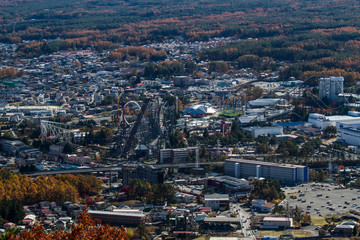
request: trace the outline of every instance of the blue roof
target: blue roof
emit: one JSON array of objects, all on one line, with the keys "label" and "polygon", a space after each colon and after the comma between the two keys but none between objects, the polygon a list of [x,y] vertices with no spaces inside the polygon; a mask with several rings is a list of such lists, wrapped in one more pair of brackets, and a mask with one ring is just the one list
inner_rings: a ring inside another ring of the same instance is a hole
[{"label": "blue roof", "polygon": [[204,221],[204,220],[206,217],[205,213],[204,215],[197,215],[195,219],[195,221]]},{"label": "blue roof", "polygon": [[304,122],[285,122],[281,123],[277,123],[275,124],[276,126],[289,127],[299,126],[304,125]]}]

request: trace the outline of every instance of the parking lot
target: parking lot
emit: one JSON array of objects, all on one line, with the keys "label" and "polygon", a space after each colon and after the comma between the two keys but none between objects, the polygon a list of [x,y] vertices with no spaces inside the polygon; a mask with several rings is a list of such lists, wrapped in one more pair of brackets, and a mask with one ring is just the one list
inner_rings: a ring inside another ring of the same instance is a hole
[{"label": "parking lot", "polygon": [[[288,204],[289,208],[294,208],[297,206],[301,208],[305,212],[310,212],[310,216],[324,216],[345,213],[351,209],[360,211],[360,190],[354,189],[340,189],[338,185],[322,184],[305,184],[300,186],[283,188],[284,192],[288,194],[286,200],[284,207]],[[292,199],[290,195],[296,195],[296,199]]]}]

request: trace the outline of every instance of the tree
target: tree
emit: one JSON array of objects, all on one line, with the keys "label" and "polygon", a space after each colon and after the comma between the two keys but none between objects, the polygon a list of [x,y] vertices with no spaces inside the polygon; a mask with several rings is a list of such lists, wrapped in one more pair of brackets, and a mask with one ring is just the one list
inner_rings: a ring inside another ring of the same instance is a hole
[{"label": "tree", "polygon": [[166,184],[158,184],[154,186],[154,201],[157,202],[161,202],[168,201],[166,202],[171,203],[175,202],[175,191],[172,185]]},{"label": "tree", "polygon": [[271,152],[271,149],[268,144],[262,143],[263,144],[258,144],[256,147],[256,152],[260,154],[265,154],[269,152],[270,150]]},{"label": "tree", "polygon": [[150,236],[150,232],[148,228],[145,228],[147,227],[143,224],[140,224],[137,228],[136,232],[137,232],[140,238],[148,239]]},{"label": "tree", "polygon": [[14,236],[18,235],[20,232],[20,228],[14,227],[10,227],[12,228],[7,228],[4,233],[0,234],[0,240],[8,240],[12,238]]},{"label": "tree", "polygon": [[78,219],[77,223],[71,226],[71,231],[59,230],[52,232],[47,233],[42,225],[36,225],[30,230],[24,230],[21,235],[15,236],[11,236],[11,239],[18,240],[55,240],[70,239],[74,240],[91,239],[128,240],[128,239],[125,227],[112,227],[107,224],[103,226],[99,221],[92,218],[87,214],[85,209]]},{"label": "tree", "polygon": [[196,64],[195,63],[191,61],[187,61],[186,63],[185,61],[185,68],[187,73],[190,74],[194,74],[195,71],[197,71],[197,67],[198,68]]},{"label": "tree", "polygon": [[335,137],[337,133],[337,129],[336,126],[327,126],[324,131],[325,137],[330,138]]},{"label": "tree", "polygon": [[74,149],[71,143],[67,142],[66,143],[63,148],[63,153],[68,154],[70,154],[74,152]]},{"label": "tree", "polygon": [[207,128],[205,128],[204,131],[203,135],[203,139],[206,140],[209,138],[209,133]]},{"label": "tree", "polygon": [[311,218],[309,213],[305,213],[301,221],[302,225],[303,224],[309,225],[311,222]]},{"label": "tree", "polygon": [[25,214],[21,203],[13,200],[4,200],[0,202],[0,215],[2,219],[12,222],[16,223],[20,221],[24,218]]},{"label": "tree", "polygon": [[225,72],[229,71],[229,65],[225,62],[210,62],[209,67],[208,73],[209,71],[209,73],[214,72],[227,73]]}]

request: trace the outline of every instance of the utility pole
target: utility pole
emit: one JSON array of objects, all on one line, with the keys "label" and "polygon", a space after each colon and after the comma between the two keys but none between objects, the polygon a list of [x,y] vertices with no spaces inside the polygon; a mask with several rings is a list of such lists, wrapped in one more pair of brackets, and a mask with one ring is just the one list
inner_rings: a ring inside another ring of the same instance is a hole
[{"label": "utility pole", "polygon": [[332,161],[331,152],[329,156],[328,172],[328,178],[331,179],[332,167]]},{"label": "utility pole", "polygon": [[196,157],[195,168],[199,168],[199,149],[200,143],[201,142],[197,141],[196,148]]},{"label": "utility pole", "polygon": [[221,143],[219,138],[217,141],[217,157],[220,157],[220,143]]},{"label": "utility pole", "polygon": [[175,108],[177,114],[179,111],[178,98],[178,96],[176,96],[175,100],[175,104],[176,110]]}]

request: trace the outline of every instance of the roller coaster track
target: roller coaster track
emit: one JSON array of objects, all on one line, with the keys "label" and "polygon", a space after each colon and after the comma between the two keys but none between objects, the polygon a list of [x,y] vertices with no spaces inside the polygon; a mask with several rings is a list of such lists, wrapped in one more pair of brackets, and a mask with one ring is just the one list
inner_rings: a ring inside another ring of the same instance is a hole
[{"label": "roller coaster track", "polygon": [[146,98],[143,103],[141,107],[141,110],[137,117],[137,118],[129,133],[127,138],[125,141],[123,148],[121,149],[121,153],[120,157],[122,158],[126,158],[127,156],[127,154],[131,148],[136,134],[139,127],[141,123],[141,121],[148,107],[148,106],[150,99],[148,98]]}]

